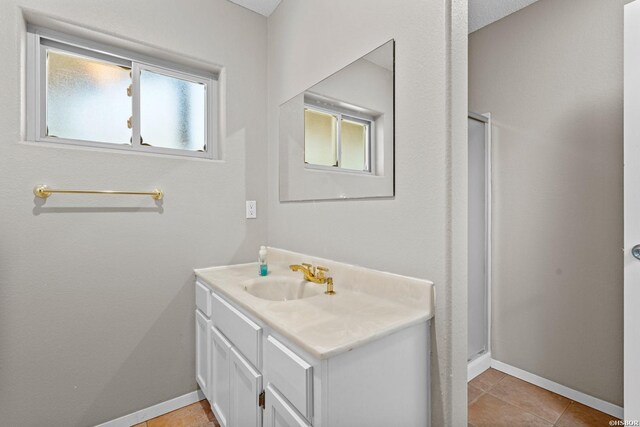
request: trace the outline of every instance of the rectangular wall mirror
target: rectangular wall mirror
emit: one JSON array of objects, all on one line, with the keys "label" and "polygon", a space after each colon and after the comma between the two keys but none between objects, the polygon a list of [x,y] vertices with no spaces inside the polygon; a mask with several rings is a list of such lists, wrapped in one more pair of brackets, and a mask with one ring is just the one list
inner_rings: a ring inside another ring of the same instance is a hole
[{"label": "rectangular wall mirror", "polygon": [[281,105],[279,121],[279,155],[280,201],[326,200],[383,197],[394,197],[394,39],[390,41],[367,54]]}]

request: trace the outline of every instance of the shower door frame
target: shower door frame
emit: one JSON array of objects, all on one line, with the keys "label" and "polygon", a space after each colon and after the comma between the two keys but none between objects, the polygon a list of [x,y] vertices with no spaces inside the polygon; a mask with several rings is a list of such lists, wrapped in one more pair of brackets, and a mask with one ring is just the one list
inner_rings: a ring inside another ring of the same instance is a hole
[{"label": "shower door frame", "polygon": [[623,343],[623,407],[624,421],[635,421],[640,419],[640,365],[638,358],[640,343],[637,338],[640,324],[640,314],[637,309],[640,298],[640,289],[637,284],[640,273],[640,267],[633,253],[634,245],[640,244],[640,229],[637,211],[640,206],[637,185],[640,174],[640,128],[636,118],[640,111],[640,82],[637,75],[640,70],[640,57],[638,53],[638,40],[640,40],[640,31],[637,24],[640,20],[640,1],[625,3],[624,10],[624,250]]},{"label": "shower door frame", "polygon": [[485,226],[486,248],[485,253],[486,279],[486,300],[487,318],[486,351],[470,361],[468,361],[468,381],[481,373],[490,367],[492,358],[491,353],[491,307],[492,271],[492,122],[491,113],[486,113],[480,114],[469,111],[468,118],[481,122],[485,124]]}]

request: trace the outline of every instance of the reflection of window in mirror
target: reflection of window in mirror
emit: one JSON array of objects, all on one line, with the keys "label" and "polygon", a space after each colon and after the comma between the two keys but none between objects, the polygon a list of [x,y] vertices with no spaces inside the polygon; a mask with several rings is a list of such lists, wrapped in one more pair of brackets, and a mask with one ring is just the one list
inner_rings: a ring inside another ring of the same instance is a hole
[{"label": "reflection of window in mirror", "polygon": [[365,117],[352,115],[342,109],[332,109],[328,107],[306,104],[304,118],[305,130],[305,163],[312,167],[326,167],[359,172],[371,172],[372,133],[373,120]]},{"label": "reflection of window in mirror", "polygon": [[278,128],[279,191],[280,201],[285,202],[312,200],[331,200],[394,196],[394,126],[395,122],[394,99],[394,40],[386,43],[360,57],[299,93],[280,106]]},{"label": "reflection of window in mirror", "polygon": [[309,108],[305,108],[305,163],[314,165],[331,166],[338,166],[337,146],[338,134],[338,119],[336,115],[316,110]]}]

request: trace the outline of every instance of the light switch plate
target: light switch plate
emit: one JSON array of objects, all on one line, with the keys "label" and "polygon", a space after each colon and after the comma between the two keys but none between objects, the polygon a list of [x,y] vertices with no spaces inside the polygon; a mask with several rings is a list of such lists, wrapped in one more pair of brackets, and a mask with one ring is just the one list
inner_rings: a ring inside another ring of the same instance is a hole
[{"label": "light switch plate", "polygon": [[246,201],[246,218],[249,219],[253,219],[257,217],[257,206],[256,201]]}]

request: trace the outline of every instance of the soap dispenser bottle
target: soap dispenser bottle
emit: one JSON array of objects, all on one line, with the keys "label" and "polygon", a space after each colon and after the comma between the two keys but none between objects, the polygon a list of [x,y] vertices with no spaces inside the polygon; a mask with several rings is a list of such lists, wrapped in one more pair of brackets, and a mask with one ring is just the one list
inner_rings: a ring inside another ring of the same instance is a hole
[{"label": "soap dispenser bottle", "polygon": [[262,276],[267,276],[268,272],[267,259],[267,250],[265,246],[261,246],[259,252],[259,275]]}]

